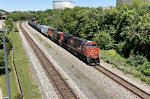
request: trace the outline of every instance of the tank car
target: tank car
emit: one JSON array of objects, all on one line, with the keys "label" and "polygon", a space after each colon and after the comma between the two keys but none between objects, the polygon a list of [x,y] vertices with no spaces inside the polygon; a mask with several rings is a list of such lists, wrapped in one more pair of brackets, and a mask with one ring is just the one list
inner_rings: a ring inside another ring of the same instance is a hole
[{"label": "tank car", "polygon": [[31,27],[40,32],[41,32],[40,24],[39,24],[35,21],[31,20],[29,21],[28,22],[28,23]]}]

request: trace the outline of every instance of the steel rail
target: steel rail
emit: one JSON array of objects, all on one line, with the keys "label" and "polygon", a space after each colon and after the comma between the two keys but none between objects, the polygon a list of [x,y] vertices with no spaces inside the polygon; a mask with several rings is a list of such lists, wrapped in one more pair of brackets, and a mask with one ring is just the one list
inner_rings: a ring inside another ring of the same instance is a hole
[{"label": "steel rail", "polygon": [[52,84],[56,90],[57,93],[60,99],[77,99],[77,96],[73,90],[74,89],[71,89],[60,74],[58,71],[57,73],[57,71],[53,65],[45,55],[43,52],[32,39],[28,34],[26,30],[22,27],[21,23],[20,22],[19,26],[25,37],[29,43],[34,52],[41,64],[48,77],[53,84]]},{"label": "steel rail", "polygon": [[116,82],[118,83],[127,89],[130,90],[130,91],[138,96],[143,99],[150,99],[150,94],[144,91],[131,83],[124,79],[112,72],[105,68],[101,66],[97,66],[93,67],[96,68],[96,69],[104,74],[112,79]]}]

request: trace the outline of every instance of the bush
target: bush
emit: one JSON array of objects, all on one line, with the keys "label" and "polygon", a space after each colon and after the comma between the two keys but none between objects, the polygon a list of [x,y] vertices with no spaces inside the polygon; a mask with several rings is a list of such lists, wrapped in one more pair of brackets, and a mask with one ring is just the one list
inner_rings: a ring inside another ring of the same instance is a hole
[{"label": "bush", "polygon": [[17,28],[16,24],[15,24],[12,29],[13,32],[18,32],[18,28]]},{"label": "bush", "polygon": [[103,32],[100,32],[94,35],[94,36],[93,40],[97,42],[98,46],[103,50],[103,49],[106,50],[112,48],[112,44],[113,44],[111,37],[112,36],[108,35],[110,34],[105,31],[101,31]]},{"label": "bush", "polygon": [[6,23],[5,27],[9,29],[11,31],[13,28],[13,19],[12,18],[8,18],[7,20],[6,18],[5,25]]},{"label": "bush", "polygon": [[123,66],[127,66],[125,64],[125,59],[118,54],[115,50],[101,50],[101,54],[100,58],[109,63],[114,65],[119,68],[119,67]]},{"label": "bush", "polygon": [[0,49],[0,67],[4,66],[4,58],[3,51],[4,50]]},{"label": "bush", "polygon": [[141,65],[145,62],[148,61],[143,55],[135,55],[134,54],[130,55],[130,56],[126,61],[126,63],[132,66],[136,66]]},{"label": "bush", "polygon": [[143,74],[146,76],[150,76],[150,69],[145,69],[144,71],[143,69]]},{"label": "bush", "polygon": [[126,59],[122,57],[114,50],[101,50],[101,57],[100,55],[101,59],[102,59],[107,62],[114,65],[114,66],[123,71],[125,72],[123,73],[130,74],[131,74],[140,79],[143,81],[144,81],[149,84],[150,84],[150,62],[147,61],[146,58],[145,58],[141,55],[133,55],[128,59]]},{"label": "bush", "polygon": [[14,24],[12,30],[14,32],[18,32],[18,29],[15,23]]},{"label": "bush", "polygon": [[[5,39],[6,43],[6,47],[7,55],[9,55],[10,51],[12,48],[12,43],[8,37],[7,36],[6,34],[5,37],[6,41]],[[4,66],[4,60],[3,47],[2,40],[0,46],[1,46],[0,53],[0,66]],[[2,38],[1,37],[1,39],[2,39]]]},{"label": "bush", "polygon": [[138,66],[137,69],[139,71],[146,76],[150,76],[150,62],[144,62],[143,64]]}]

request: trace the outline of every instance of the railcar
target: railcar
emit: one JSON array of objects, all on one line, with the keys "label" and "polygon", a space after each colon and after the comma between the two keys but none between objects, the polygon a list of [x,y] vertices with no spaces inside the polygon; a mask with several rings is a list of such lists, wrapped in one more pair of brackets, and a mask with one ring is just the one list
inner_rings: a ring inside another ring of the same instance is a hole
[{"label": "railcar", "polygon": [[45,25],[40,25],[39,29],[40,27],[40,31],[43,35],[48,36],[48,32],[49,26]]},{"label": "railcar", "polygon": [[35,28],[35,23],[32,21],[28,21],[28,23],[31,27]]},{"label": "railcar", "polygon": [[28,23],[31,27],[40,32],[41,32],[40,24],[36,24],[38,23],[35,21],[28,21]]},{"label": "railcar", "polygon": [[41,25],[39,24],[37,24],[35,28],[37,31],[41,33]]}]

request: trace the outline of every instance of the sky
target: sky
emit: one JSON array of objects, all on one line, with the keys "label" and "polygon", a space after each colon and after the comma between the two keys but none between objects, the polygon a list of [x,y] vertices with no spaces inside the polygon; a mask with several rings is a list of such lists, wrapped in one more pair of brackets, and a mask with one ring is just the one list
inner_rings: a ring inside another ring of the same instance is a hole
[{"label": "sky", "polygon": [[[52,1],[54,0],[0,0],[0,9],[2,9],[9,12],[16,11],[33,11],[42,10],[51,9],[53,8]],[[115,6],[116,4],[116,0],[70,0],[75,2],[75,6],[91,7],[97,7],[101,6],[102,7]]]}]

